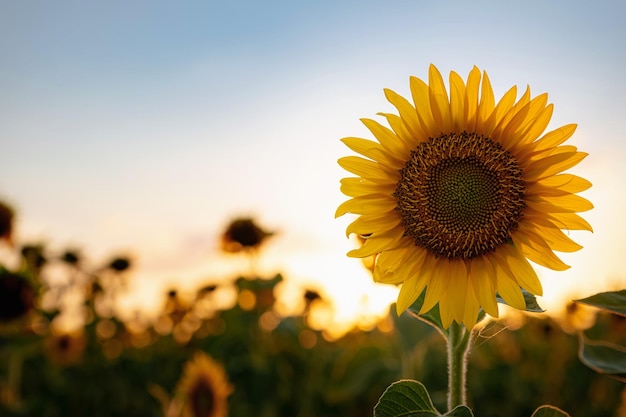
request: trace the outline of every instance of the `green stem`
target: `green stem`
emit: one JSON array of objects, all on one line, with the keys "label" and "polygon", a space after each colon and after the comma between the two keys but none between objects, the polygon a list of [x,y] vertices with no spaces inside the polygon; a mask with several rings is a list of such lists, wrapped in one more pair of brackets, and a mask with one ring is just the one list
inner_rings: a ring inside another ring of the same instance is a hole
[{"label": "green stem", "polygon": [[467,357],[469,350],[470,333],[464,326],[453,321],[448,331],[448,342],[447,346],[448,354],[448,409],[450,411],[459,405],[466,405],[466,383]]},{"label": "green stem", "polygon": [[8,370],[8,376],[6,397],[4,398],[5,404],[11,407],[17,407],[20,402],[20,391],[22,371],[22,363],[23,359],[21,353],[14,349],[9,355]]}]

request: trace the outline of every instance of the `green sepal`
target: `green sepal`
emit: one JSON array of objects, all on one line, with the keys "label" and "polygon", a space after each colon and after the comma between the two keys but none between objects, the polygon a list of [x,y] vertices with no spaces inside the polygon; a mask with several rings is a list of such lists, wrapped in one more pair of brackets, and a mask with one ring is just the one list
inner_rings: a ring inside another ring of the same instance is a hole
[{"label": "green sepal", "polygon": [[[529,312],[538,313],[542,313],[546,311],[546,310],[540,307],[537,301],[536,296],[525,290],[521,289],[524,299],[526,306],[525,311]],[[496,294],[496,301],[502,304],[508,305],[504,299],[498,294]]]},{"label": "green sepal", "polygon": [[610,376],[622,382],[626,382],[626,348],[609,342],[601,341],[592,341],[585,339],[581,334],[580,339],[579,357],[582,363],[597,372],[603,374]]},{"label": "green sepal", "polygon": [[421,320],[425,322],[438,329],[444,336],[448,337],[448,330],[443,326],[440,314],[438,302],[432,309],[425,313],[421,314],[419,313],[423,305],[425,299],[426,291],[425,289],[417,299],[408,309],[410,313],[411,313]]},{"label": "green sepal", "polygon": [[547,405],[544,405],[537,408],[531,417],[572,417],[568,413],[556,407]]},{"label": "green sepal", "polygon": [[621,290],[619,291],[603,292],[578,300],[573,301],[599,308],[622,316],[626,316],[626,290]]},{"label": "green sepal", "polygon": [[[374,408],[373,417],[437,417],[441,415],[435,408],[425,386],[418,381],[410,380],[401,380],[391,384],[382,395]],[[457,416],[464,416],[460,414]]]}]

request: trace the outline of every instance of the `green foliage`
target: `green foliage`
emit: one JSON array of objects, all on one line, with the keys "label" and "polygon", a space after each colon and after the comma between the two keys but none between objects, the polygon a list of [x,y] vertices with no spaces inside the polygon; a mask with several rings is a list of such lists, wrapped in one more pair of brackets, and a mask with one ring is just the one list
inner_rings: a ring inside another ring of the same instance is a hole
[{"label": "green foliage", "polygon": [[596,294],[586,298],[575,300],[577,302],[599,308],[619,315],[626,316],[626,290],[620,290],[622,291],[605,292]]},{"label": "green foliage", "polygon": [[[580,361],[596,372],[610,376],[622,382],[626,382],[626,348],[608,341],[598,341],[590,340],[581,333],[579,355]],[[626,316],[626,290],[599,293],[583,299],[575,300],[576,302],[594,307],[622,317]]]},{"label": "green foliage", "polygon": [[417,381],[409,380],[401,380],[392,384],[387,388],[374,408],[374,417],[423,417],[438,416],[439,414],[433,405],[427,390],[424,385]]},{"label": "green foliage", "polygon": [[623,382],[626,382],[626,349],[618,345],[608,342],[602,342],[585,340],[581,335],[580,346],[580,360],[586,365],[597,372],[608,375]]},{"label": "green foliage", "polygon": [[[537,301],[536,296],[523,289],[522,288],[522,292],[526,306],[525,311],[535,313],[541,313],[546,311],[542,308],[541,308]],[[503,304],[507,304],[503,298],[498,295],[496,297],[497,302]]]},{"label": "green foliage", "polygon": [[[437,417],[442,415],[435,408],[428,392],[424,385],[418,381],[410,380],[400,380],[390,385],[385,391],[374,408],[374,417]],[[463,406],[458,406],[443,416],[458,417],[473,417],[471,410],[467,407]]]}]

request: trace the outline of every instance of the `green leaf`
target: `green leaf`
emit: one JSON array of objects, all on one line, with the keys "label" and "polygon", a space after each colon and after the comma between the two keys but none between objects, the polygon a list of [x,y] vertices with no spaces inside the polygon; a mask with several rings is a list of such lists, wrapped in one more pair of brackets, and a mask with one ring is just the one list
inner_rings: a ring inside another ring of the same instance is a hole
[{"label": "green leaf", "polygon": [[626,290],[621,290],[619,291],[607,292],[599,293],[583,299],[573,300],[576,302],[585,304],[606,310],[619,315],[626,316]]},{"label": "green leaf", "polygon": [[374,417],[423,417],[440,416],[433,404],[427,390],[424,385],[417,381],[411,380],[402,380],[393,383],[387,388],[380,398],[374,409]]},{"label": "green leaf", "polygon": [[[525,311],[529,312],[540,313],[545,312],[545,310],[539,306],[537,301],[536,296],[523,289],[521,289],[523,296],[525,301],[526,307]],[[496,301],[502,304],[508,305],[503,298],[496,294]]]},{"label": "green leaf", "polygon": [[538,408],[532,415],[531,417],[572,417],[568,413],[556,407],[547,405],[543,405]]},{"label": "green leaf", "polygon": [[474,417],[474,416],[471,410],[467,407],[463,405],[459,405],[449,412],[444,415],[444,417],[446,416],[453,417]]},{"label": "green leaf", "polygon": [[413,314],[418,318],[426,322],[441,331],[445,335],[449,334],[448,333],[447,329],[445,329],[442,323],[438,303],[432,309],[425,313],[419,315],[419,311],[420,311],[425,299],[426,289],[420,295],[416,301],[408,308],[409,312]]},{"label": "green leaf", "polygon": [[580,341],[579,358],[585,365],[599,373],[605,374],[626,383],[626,349],[618,345],[609,342],[599,341],[594,341],[586,340],[581,336]]}]

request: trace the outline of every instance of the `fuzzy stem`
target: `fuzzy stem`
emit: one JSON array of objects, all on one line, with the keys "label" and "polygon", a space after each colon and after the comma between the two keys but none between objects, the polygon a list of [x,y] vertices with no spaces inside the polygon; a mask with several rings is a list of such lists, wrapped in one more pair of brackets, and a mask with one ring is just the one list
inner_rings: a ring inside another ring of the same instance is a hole
[{"label": "fuzzy stem", "polygon": [[450,326],[447,346],[448,354],[448,409],[450,411],[459,405],[466,405],[466,383],[467,357],[469,350],[470,333],[464,326],[453,321]]}]

